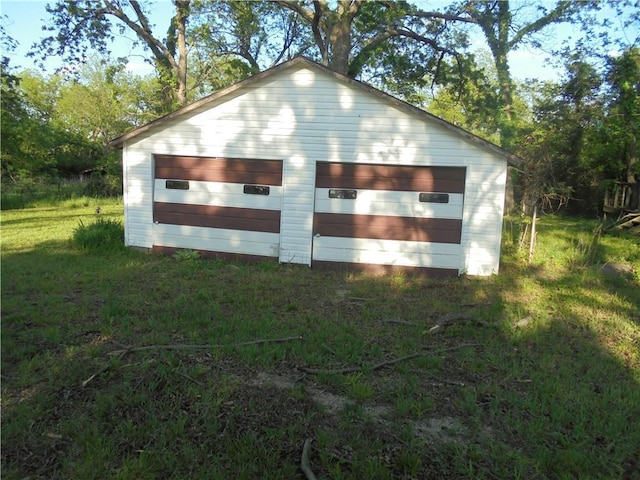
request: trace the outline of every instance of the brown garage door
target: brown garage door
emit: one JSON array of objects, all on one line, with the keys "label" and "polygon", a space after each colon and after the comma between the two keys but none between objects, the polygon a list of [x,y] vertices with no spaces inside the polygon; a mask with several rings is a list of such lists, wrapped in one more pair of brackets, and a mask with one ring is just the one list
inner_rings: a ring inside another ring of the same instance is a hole
[{"label": "brown garage door", "polygon": [[359,269],[387,270],[394,269],[421,269],[427,273],[439,275],[457,275],[461,264],[460,247],[466,169],[456,167],[431,167],[348,164],[322,162],[317,164],[313,251],[313,266],[346,266]]},{"label": "brown garage door", "polygon": [[163,252],[178,248],[186,248],[222,254],[270,257],[278,255],[282,193],[282,161],[275,160],[198,157],[190,156],[155,155],[155,173],[153,215],[154,225],[154,248]]}]

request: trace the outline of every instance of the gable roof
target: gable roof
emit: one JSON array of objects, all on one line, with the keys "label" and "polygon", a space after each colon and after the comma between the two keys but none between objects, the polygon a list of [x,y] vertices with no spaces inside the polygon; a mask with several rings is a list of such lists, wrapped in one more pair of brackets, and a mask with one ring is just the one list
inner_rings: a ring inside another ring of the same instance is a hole
[{"label": "gable roof", "polygon": [[109,142],[109,146],[113,148],[121,148],[125,142],[171,120],[197,110],[209,104],[224,98],[244,88],[261,82],[289,69],[304,67],[320,71],[335,78],[338,82],[350,85],[362,90],[399,109],[441,126],[471,143],[488,150],[506,159],[510,165],[517,166],[522,163],[522,159],[495,144],[450,123],[445,120],[369,85],[334,71],[325,66],[304,57],[298,57],[261,72],[185,106],[118,137]]}]

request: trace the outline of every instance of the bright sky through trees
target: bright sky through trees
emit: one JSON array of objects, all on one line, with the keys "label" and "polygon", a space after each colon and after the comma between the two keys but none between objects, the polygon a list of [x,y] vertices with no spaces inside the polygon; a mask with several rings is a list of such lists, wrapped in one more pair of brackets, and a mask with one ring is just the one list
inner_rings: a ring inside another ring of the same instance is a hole
[{"label": "bright sky through trees", "polygon": [[[2,22],[9,36],[18,42],[17,50],[9,55],[12,67],[27,68],[35,68],[34,61],[26,56],[32,45],[44,36],[42,26],[48,15],[45,9],[46,1],[2,0],[0,4],[0,11],[3,16]],[[535,78],[543,80],[557,78],[558,74],[547,54],[543,51],[524,47],[511,53],[509,58],[512,73],[515,79]],[[117,38],[112,50],[114,57],[129,57],[128,70],[144,74],[153,72],[153,67],[144,62],[142,47],[132,49],[130,39],[125,36]],[[165,31],[173,11],[171,2],[163,0],[157,2],[150,16],[159,33]],[[557,45],[569,35],[576,35],[571,26],[562,26],[552,26],[545,31],[545,42]],[[472,49],[488,49],[480,34],[473,36]],[[52,71],[63,66],[61,58],[51,58],[46,63],[46,67]],[[448,4],[446,2],[438,2],[436,6]]]}]

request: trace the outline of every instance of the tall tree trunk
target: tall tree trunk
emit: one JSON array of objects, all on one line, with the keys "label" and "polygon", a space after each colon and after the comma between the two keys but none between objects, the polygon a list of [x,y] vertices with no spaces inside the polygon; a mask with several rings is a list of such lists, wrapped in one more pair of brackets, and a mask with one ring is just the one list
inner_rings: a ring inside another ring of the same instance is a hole
[{"label": "tall tree trunk", "polygon": [[627,170],[626,174],[628,183],[635,183],[637,180],[635,176],[635,166],[638,162],[637,139],[635,132],[633,132],[630,136],[629,148],[628,152],[627,163]]},{"label": "tall tree trunk", "polygon": [[187,104],[187,60],[186,25],[189,14],[190,0],[176,0],[177,20],[177,37],[178,59],[176,77],[177,77],[176,100],[182,107]]},{"label": "tall tree trunk", "polygon": [[330,44],[332,48],[332,54],[329,61],[329,67],[336,72],[346,75],[348,74],[349,66],[349,54],[351,50],[351,27],[349,23],[345,22],[340,19],[340,21],[333,25],[330,38]]},{"label": "tall tree trunk", "polygon": [[635,210],[640,209],[640,183],[638,183],[635,174],[635,166],[638,161],[637,142],[637,137],[634,131],[632,132],[629,147],[627,162],[627,182],[632,184],[631,187],[631,194],[629,202],[629,208]]},{"label": "tall tree trunk", "polygon": [[514,131],[513,92],[513,88],[506,51],[499,51],[493,55],[497,73],[499,92],[500,138],[502,147],[508,150],[511,150],[514,135]]},{"label": "tall tree trunk", "polygon": [[329,43],[332,49],[329,63],[329,67],[336,72],[347,75],[349,68],[349,56],[352,48],[351,39],[351,24],[353,19],[351,9],[351,2],[348,0],[339,0],[337,6],[337,10],[331,22],[329,36]]},{"label": "tall tree trunk", "polygon": [[[509,150],[512,144],[514,134],[513,123],[515,119],[513,109],[513,87],[508,60],[508,54],[511,47],[509,37],[512,19],[509,1],[500,1],[493,7],[485,6],[486,11],[478,17],[479,25],[483,31],[492,55],[497,74],[499,92],[498,98],[501,147]],[[492,11],[497,7],[497,12]]]}]

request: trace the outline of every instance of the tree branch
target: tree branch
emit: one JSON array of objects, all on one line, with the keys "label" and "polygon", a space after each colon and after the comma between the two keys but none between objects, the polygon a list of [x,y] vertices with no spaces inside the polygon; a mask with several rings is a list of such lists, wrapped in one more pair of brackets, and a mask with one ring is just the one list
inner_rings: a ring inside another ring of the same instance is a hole
[{"label": "tree branch", "polygon": [[477,24],[478,22],[476,19],[470,16],[464,16],[453,14],[449,14],[438,12],[434,12],[416,11],[418,12],[413,12],[409,15],[420,18],[437,19],[467,23],[473,24]]},{"label": "tree branch", "polygon": [[428,45],[437,51],[456,56],[457,52],[454,51],[445,47],[442,47],[433,39],[425,37],[410,30],[399,28],[401,29],[392,29],[388,32],[393,36],[401,36],[409,38]]},{"label": "tree branch", "polygon": [[[311,25],[314,38],[320,50],[323,61],[326,64],[328,64],[328,47],[323,38],[322,33],[320,29],[320,25],[322,20],[322,5],[320,1],[314,0],[314,13]],[[325,28],[326,31],[326,25]]]},{"label": "tree branch", "polygon": [[148,18],[146,16],[143,12],[141,6],[137,0],[130,0],[130,4],[135,11],[138,19],[139,19],[140,23],[144,30],[151,32],[151,29],[148,22]]},{"label": "tree branch", "polygon": [[296,13],[311,25],[312,30],[315,42],[319,49],[324,62],[328,63],[328,50],[323,38],[321,29],[326,29],[326,24],[324,24],[322,16],[323,12],[323,6],[321,2],[317,0],[313,2],[314,8],[314,12],[294,0],[274,0],[275,3],[283,7]]},{"label": "tree branch", "polygon": [[279,53],[276,57],[271,64],[271,66],[277,65],[282,59],[286,53],[291,47],[295,39],[295,32],[297,31],[298,21],[295,17],[288,23],[286,32],[284,36],[282,47]]},{"label": "tree branch", "polygon": [[310,10],[306,8],[296,1],[294,0],[276,0],[273,2],[298,14],[304,19],[311,24],[313,23],[314,19],[314,13]]},{"label": "tree branch", "polygon": [[466,347],[481,346],[485,344],[475,343],[468,343],[436,350],[429,350],[415,353],[375,364],[368,367],[348,367],[340,369],[319,369],[303,367],[297,367],[303,372],[311,374],[342,374],[360,372],[364,370],[369,370],[373,371],[404,361],[423,356],[432,355]]},{"label": "tree branch", "polygon": [[207,350],[217,348],[246,346],[251,345],[258,345],[270,343],[282,343],[292,341],[302,340],[303,336],[297,336],[293,337],[289,337],[269,339],[261,339],[252,341],[229,344],[201,344],[197,345],[189,344],[150,345],[148,346],[136,347],[113,351],[108,353],[109,356],[120,355],[138,351],[159,350]]},{"label": "tree branch", "polygon": [[521,41],[524,36],[535,33],[550,24],[562,22],[567,19],[566,15],[573,11],[573,2],[559,2],[555,9],[531,23],[518,30],[516,34],[512,38],[507,45],[508,50],[510,50]]},{"label": "tree branch", "polygon": [[364,1],[365,0],[352,0],[350,5],[349,8],[349,21],[351,24],[351,22],[357,15]]},{"label": "tree branch", "polygon": [[309,452],[312,440],[313,439],[309,438],[305,440],[301,460],[301,468],[307,479],[308,480],[317,480],[317,478],[313,472],[310,466],[309,457]]},{"label": "tree branch", "polygon": [[114,16],[123,22],[137,34],[148,45],[157,60],[167,60],[173,69],[178,69],[178,64],[173,56],[166,46],[152,35],[151,31],[146,29],[132,20],[118,7],[108,0],[103,0],[106,7],[104,14]]}]

